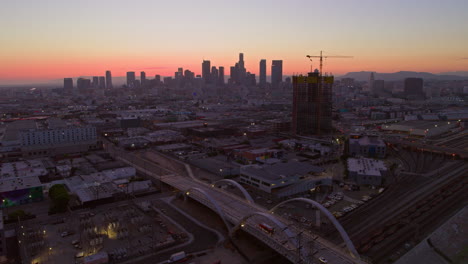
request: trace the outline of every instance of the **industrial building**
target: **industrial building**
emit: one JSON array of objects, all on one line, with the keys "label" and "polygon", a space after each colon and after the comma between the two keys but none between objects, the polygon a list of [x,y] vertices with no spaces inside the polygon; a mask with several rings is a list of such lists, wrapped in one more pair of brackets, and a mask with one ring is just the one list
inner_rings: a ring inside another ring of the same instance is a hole
[{"label": "industrial building", "polygon": [[362,158],[348,158],[347,163],[349,173],[348,178],[360,185],[369,185],[378,186],[382,185],[387,169],[383,161],[360,157]]},{"label": "industrial building", "polygon": [[0,169],[0,190],[1,208],[9,207],[43,200],[43,195],[42,184],[39,177],[45,177],[49,173],[43,164],[41,160],[28,160],[30,161],[25,161],[6,163],[2,163]]},{"label": "industrial building", "polygon": [[334,76],[322,76],[317,69],[316,71],[310,73],[306,76],[301,75],[293,76],[293,90],[292,129],[294,134],[301,135],[322,135],[332,133],[332,87],[334,80]]},{"label": "industrial building", "polygon": [[8,157],[17,156],[29,157],[33,156],[54,155],[72,153],[84,152],[95,149],[100,149],[100,144],[97,139],[96,127],[87,125],[81,126],[73,124],[69,124],[63,120],[56,118],[49,118],[46,120],[20,120],[9,123],[6,127],[4,135],[1,141],[5,151],[9,152],[4,155]]},{"label": "industrial building", "polygon": [[377,136],[365,135],[351,135],[349,139],[348,154],[351,156],[375,157],[378,158],[385,158],[386,154],[386,145],[384,141]]},{"label": "industrial building", "polygon": [[387,131],[391,131],[397,133],[403,133],[408,134],[412,136],[419,137],[424,137],[428,138],[435,137],[448,132],[458,126],[458,122],[454,121],[435,121],[413,120],[408,121],[404,121],[388,125],[383,125],[381,129]]},{"label": "industrial building", "polygon": [[[263,191],[274,195],[279,194],[281,189],[288,186],[298,183],[307,178],[313,174],[318,174],[324,171],[323,168],[306,163],[300,162],[290,162],[288,163],[278,163],[271,165],[252,165],[242,166],[240,169],[240,182],[257,188]],[[320,184],[321,179],[317,178],[318,184]]]}]

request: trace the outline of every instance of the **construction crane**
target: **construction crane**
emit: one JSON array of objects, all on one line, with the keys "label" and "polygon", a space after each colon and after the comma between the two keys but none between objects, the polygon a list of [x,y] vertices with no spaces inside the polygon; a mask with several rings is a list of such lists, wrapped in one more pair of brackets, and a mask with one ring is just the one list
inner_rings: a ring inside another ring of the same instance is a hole
[{"label": "construction crane", "polygon": [[[324,75],[322,74],[323,62],[323,58],[353,58],[353,56],[323,56],[323,51],[320,51],[320,55],[306,55],[306,57],[310,59],[311,62],[312,60],[312,58],[320,58],[320,76]],[[311,70],[312,72],[312,69]]]}]

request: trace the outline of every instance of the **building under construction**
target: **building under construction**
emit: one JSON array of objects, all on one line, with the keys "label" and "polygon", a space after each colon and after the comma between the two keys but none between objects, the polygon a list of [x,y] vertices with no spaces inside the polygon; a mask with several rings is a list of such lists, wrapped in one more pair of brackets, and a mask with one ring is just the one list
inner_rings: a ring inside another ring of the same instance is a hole
[{"label": "building under construction", "polygon": [[292,129],[293,133],[299,135],[324,135],[332,133],[332,88],[334,77],[332,76],[322,76],[317,69],[313,72],[311,72],[306,76],[301,75],[293,76],[293,107],[292,116],[293,114]]}]

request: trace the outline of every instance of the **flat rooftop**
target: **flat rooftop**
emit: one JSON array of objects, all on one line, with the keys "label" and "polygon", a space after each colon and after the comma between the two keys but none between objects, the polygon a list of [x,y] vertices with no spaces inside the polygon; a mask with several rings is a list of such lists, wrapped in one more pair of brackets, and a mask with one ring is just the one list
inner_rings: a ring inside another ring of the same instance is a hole
[{"label": "flat rooftop", "polygon": [[309,173],[320,173],[324,171],[324,169],[320,167],[308,163],[302,162],[290,162],[286,163],[278,163],[271,165],[263,165],[265,166],[254,165],[241,167],[241,174],[252,176],[263,179],[269,181],[273,181],[298,175],[301,176],[305,175]]},{"label": "flat rooftop", "polygon": [[382,176],[380,171],[383,171],[388,170],[387,169],[384,162],[380,160],[371,159],[367,158],[348,158],[347,162],[348,164],[348,170],[354,172],[356,172],[361,175],[380,176]]},{"label": "flat rooftop", "polygon": [[31,176],[33,177],[12,178],[2,179],[0,182],[0,193],[18,190],[26,189],[34,187],[42,186],[42,184],[37,176]]}]

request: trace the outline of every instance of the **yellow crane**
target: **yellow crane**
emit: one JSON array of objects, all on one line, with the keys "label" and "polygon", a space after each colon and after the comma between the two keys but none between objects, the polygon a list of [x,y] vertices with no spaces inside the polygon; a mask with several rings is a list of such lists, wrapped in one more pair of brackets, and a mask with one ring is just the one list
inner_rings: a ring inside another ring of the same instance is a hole
[{"label": "yellow crane", "polygon": [[[330,56],[326,55],[326,56],[323,55],[323,51],[320,51],[320,55],[306,55],[306,57],[310,59],[311,62],[312,60],[312,58],[320,58],[320,69],[319,67],[320,72],[320,76],[324,75],[322,74],[323,62],[323,58],[353,58],[353,56]],[[311,70],[312,72],[312,69]]]}]

